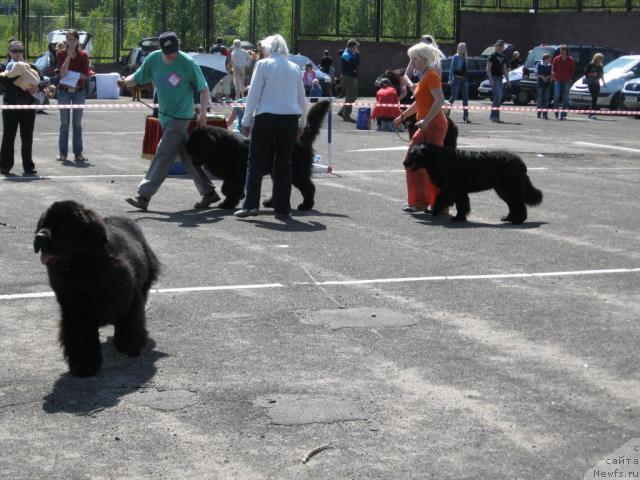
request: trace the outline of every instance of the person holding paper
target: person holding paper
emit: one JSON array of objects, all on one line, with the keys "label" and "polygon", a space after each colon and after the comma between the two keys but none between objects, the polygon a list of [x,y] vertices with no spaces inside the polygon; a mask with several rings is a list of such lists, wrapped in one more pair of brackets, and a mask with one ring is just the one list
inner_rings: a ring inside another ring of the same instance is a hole
[{"label": "person holding paper", "polygon": [[[59,71],[60,79],[57,92],[58,92],[58,105],[81,105],[85,103],[85,83],[88,79],[90,71],[88,54],[80,47],[78,30],[70,29],[67,34],[66,41],[66,50],[57,51],[57,64],[60,65]],[[61,122],[59,134],[59,150],[58,161],[66,161],[68,153],[68,143],[70,118],[72,115],[73,135],[73,154],[77,162],[88,160],[83,153],[82,126],[83,108],[65,109],[60,109],[60,116]]]}]

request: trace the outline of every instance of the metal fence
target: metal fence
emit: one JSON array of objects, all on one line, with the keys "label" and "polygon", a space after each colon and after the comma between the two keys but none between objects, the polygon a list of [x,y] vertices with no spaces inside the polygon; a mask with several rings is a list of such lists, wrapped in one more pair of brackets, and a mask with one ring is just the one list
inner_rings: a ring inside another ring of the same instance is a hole
[{"label": "metal fence", "polygon": [[640,0],[461,0],[461,9],[468,11],[519,11],[540,12],[568,12],[597,11],[628,12],[640,9]]},{"label": "metal fence", "polygon": [[185,49],[208,48],[219,35],[229,42],[236,38],[254,41],[276,32],[281,33],[295,49],[297,39],[340,39],[355,37],[365,40],[380,41],[414,40],[424,33],[430,33],[440,40],[454,41],[456,33],[456,13],[459,0],[8,0],[4,0],[5,9],[0,10],[0,43],[6,44],[10,38],[17,38],[25,42],[28,58],[35,58],[47,49],[46,34],[51,31],[63,28],[74,28],[90,32],[93,37],[92,60],[97,61],[113,61],[136,45],[140,39],[168,30],[176,31]]}]

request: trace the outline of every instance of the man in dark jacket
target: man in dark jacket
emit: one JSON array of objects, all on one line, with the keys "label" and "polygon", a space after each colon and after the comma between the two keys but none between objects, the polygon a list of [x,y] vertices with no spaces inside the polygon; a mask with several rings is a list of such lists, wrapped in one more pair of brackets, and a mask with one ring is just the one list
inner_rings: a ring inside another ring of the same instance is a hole
[{"label": "man in dark jacket", "polygon": [[[359,42],[352,38],[347,42],[347,47],[341,55],[342,70],[341,79],[341,87],[345,93],[345,104],[355,103],[358,95],[358,84],[357,80],[359,75],[360,56],[359,51]],[[342,117],[345,121],[356,122],[351,117],[352,105],[345,105],[339,110],[338,115]]]}]

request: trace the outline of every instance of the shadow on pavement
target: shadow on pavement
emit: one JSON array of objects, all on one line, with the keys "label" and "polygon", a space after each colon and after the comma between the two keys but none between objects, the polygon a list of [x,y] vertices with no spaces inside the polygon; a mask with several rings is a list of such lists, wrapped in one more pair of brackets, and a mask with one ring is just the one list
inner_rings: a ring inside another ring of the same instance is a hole
[{"label": "shadow on pavement", "polygon": [[546,222],[537,222],[525,221],[525,223],[519,225],[515,225],[509,222],[493,223],[475,222],[472,220],[468,220],[465,222],[455,222],[451,221],[452,216],[446,215],[439,215],[434,217],[429,214],[423,214],[419,215],[414,215],[418,221],[424,225],[456,229],[486,228],[509,229],[519,229],[523,230],[530,229],[534,229],[549,224]]},{"label": "shadow on pavement", "polygon": [[131,210],[126,213],[138,213],[153,214],[158,216],[145,216],[137,217],[135,221],[150,220],[163,222],[176,223],[179,227],[190,228],[194,228],[200,225],[212,224],[217,222],[228,216],[233,216],[234,210],[212,209],[203,210],[201,209],[191,209],[173,212],[169,212],[150,210],[143,212],[139,210]]},{"label": "shadow on pavement", "polygon": [[121,397],[139,390],[143,386],[153,378],[157,370],[155,364],[157,360],[169,355],[155,350],[156,343],[150,337],[140,356],[133,359],[116,351],[111,337],[102,346],[103,364],[101,369],[96,376],[87,378],[77,378],[68,373],[64,373],[55,383],[51,392],[43,400],[43,411],[47,413],[55,413],[62,412],[78,414],[90,414],[117,405]]},{"label": "shadow on pavement", "polygon": [[247,220],[248,222],[253,224],[257,227],[276,231],[299,232],[307,232],[322,231],[327,229],[326,225],[321,223],[312,221],[306,222],[302,222],[291,217],[286,220],[278,220],[273,217],[271,221],[255,220]]}]

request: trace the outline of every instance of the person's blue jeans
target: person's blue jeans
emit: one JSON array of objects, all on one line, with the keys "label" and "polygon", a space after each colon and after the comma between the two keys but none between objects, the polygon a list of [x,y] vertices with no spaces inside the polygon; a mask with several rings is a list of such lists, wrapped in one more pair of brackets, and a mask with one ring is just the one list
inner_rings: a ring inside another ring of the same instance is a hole
[{"label": "person's blue jeans", "polygon": [[468,104],[469,84],[467,78],[454,77],[451,87],[451,96],[449,101],[452,106],[454,102],[462,91],[463,113],[463,118],[468,118]]},{"label": "person's blue jeans", "polygon": [[243,209],[248,210],[257,209],[259,205],[263,173],[268,164],[273,160],[273,187],[272,198],[275,214],[289,214],[291,210],[290,199],[292,184],[292,156],[298,130],[299,115],[279,115],[268,113],[263,113],[255,117],[251,132],[246,179],[246,195],[243,205]]},{"label": "person's blue jeans", "polygon": [[490,116],[491,119],[500,119],[500,107],[502,102],[503,90],[503,76],[492,76],[493,81],[492,94],[493,95],[492,108]]},{"label": "person's blue jeans", "polygon": [[[549,83],[544,85],[537,85],[537,109],[546,109],[549,107],[550,93],[550,87]],[[546,116],[547,112],[539,112],[539,114],[542,113]]]},{"label": "person's blue jeans", "polygon": [[[68,143],[70,119],[72,116],[73,134],[73,152],[75,156],[80,156],[83,152],[82,129],[82,119],[84,109],[65,109],[60,109],[60,119],[61,121],[59,133],[59,152],[62,157],[66,157],[68,153]],[[60,89],[58,91],[58,104],[63,105],[75,104],[80,105],[85,104],[85,89],[71,93]]]},{"label": "person's blue jeans", "polygon": [[571,83],[569,82],[554,82],[554,108],[556,109],[560,108],[560,99],[562,96],[562,107],[561,118],[565,118],[567,116],[567,112],[569,105],[569,95]]}]

